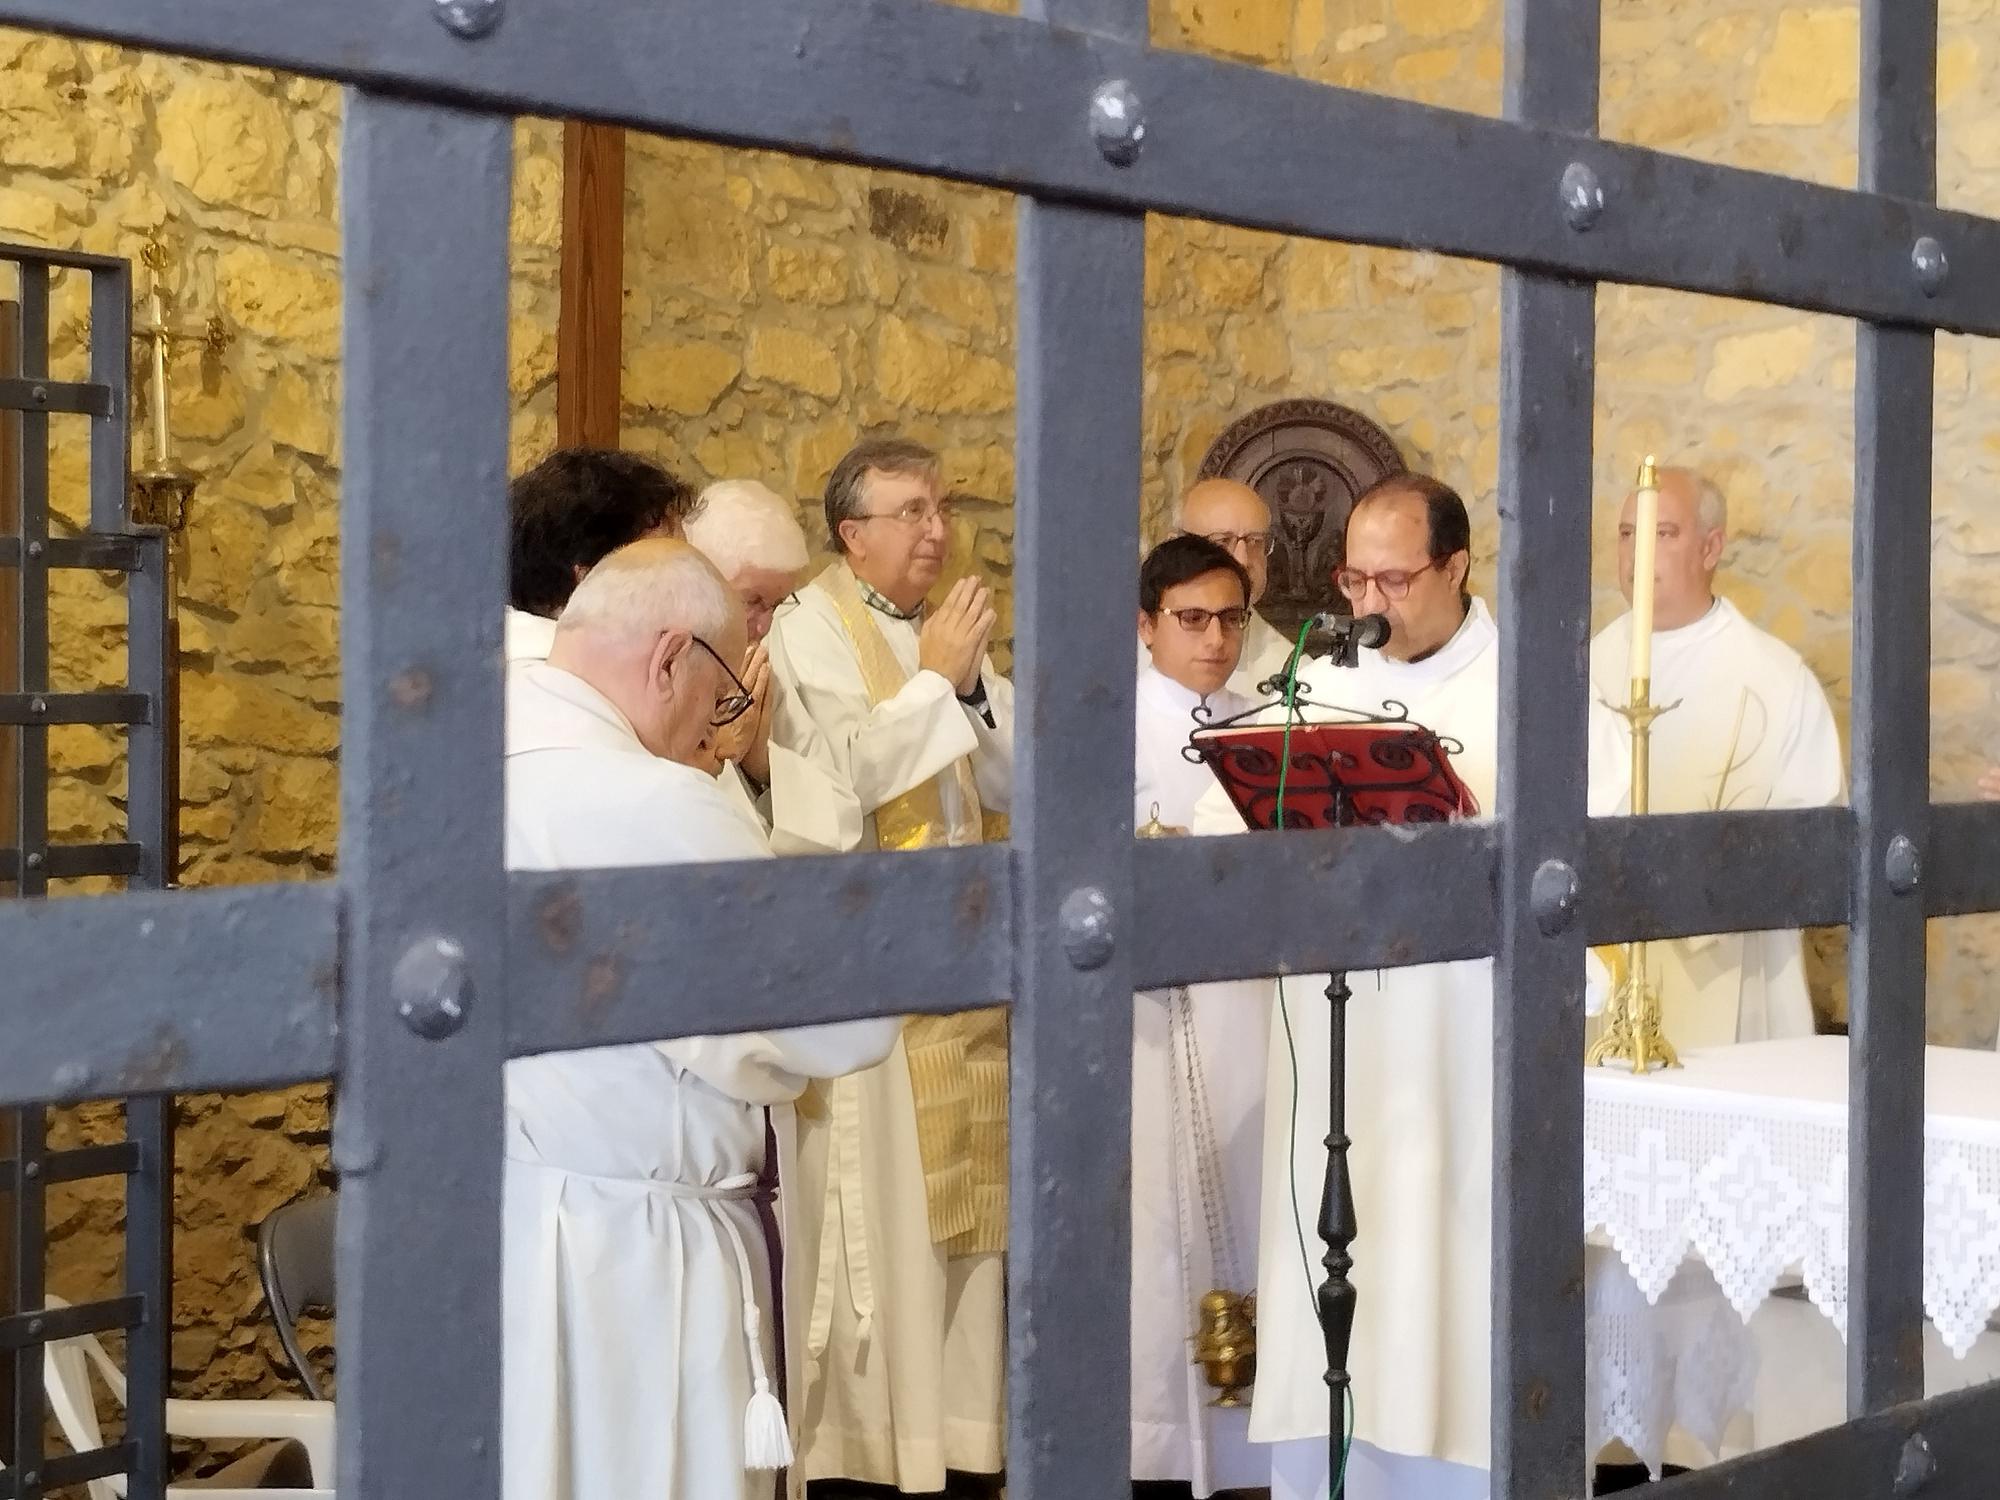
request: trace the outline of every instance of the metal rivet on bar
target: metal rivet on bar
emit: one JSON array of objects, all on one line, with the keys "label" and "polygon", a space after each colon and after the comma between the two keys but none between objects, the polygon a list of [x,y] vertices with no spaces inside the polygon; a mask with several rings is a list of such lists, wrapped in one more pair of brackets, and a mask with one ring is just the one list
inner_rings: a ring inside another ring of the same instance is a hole
[{"label": "metal rivet on bar", "polygon": [[1100,887],[1086,886],[1072,891],[1063,900],[1059,914],[1061,941],[1072,967],[1086,971],[1102,967],[1111,957],[1114,947],[1112,902]]},{"label": "metal rivet on bar", "polygon": [[46,548],[44,543],[40,541],[31,541],[27,547],[27,554],[32,558],[38,558],[44,555]]},{"label": "metal rivet on bar", "polygon": [[1091,130],[1101,155],[1113,166],[1126,167],[1136,161],[1143,145],[1146,128],[1142,104],[1136,92],[1126,80],[1114,79],[1101,84],[1093,93],[1090,111]]},{"label": "metal rivet on bar", "polygon": [[433,937],[413,943],[398,960],[391,974],[391,994],[405,1023],[416,1035],[433,1040],[447,1038],[462,1028],[473,994],[464,948],[448,937]]},{"label": "metal rivet on bar", "polygon": [[1564,171],[1560,186],[1560,198],[1566,220],[1572,229],[1581,232],[1590,230],[1602,215],[1606,202],[1603,186],[1595,170],[1582,162],[1573,162]]},{"label": "metal rivet on bar", "polygon": [[49,401],[49,392],[46,386],[38,384],[32,387],[30,393],[30,400],[37,406],[47,406]]},{"label": "metal rivet on bar", "polygon": [[1919,238],[1911,250],[1911,261],[1917,283],[1926,296],[1935,296],[1943,289],[1949,277],[1949,264],[1943,245],[1934,237],[1926,235]]},{"label": "metal rivet on bar", "polygon": [[35,697],[30,700],[29,707],[30,714],[38,715],[46,714],[48,707],[46,699],[41,697]]},{"label": "metal rivet on bar", "polygon": [[468,40],[477,40],[490,34],[500,23],[504,16],[505,7],[504,0],[432,0],[433,16],[448,30],[458,37]]},{"label": "metal rivet on bar", "polygon": [[1906,1497],[1916,1494],[1935,1476],[1937,1467],[1935,1456],[1925,1437],[1920,1433],[1912,1433],[1900,1452],[1893,1487],[1895,1497]]},{"label": "metal rivet on bar", "polygon": [[1898,833],[1889,840],[1884,860],[1884,874],[1891,891],[1898,895],[1908,895],[1917,888],[1922,879],[1922,858],[1915,842],[1907,835]]},{"label": "metal rivet on bar", "polygon": [[45,855],[40,851],[32,851],[26,855],[25,863],[29,869],[39,869],[45,864]]},{"label": "metal rivet on bar", "polygon": [[1530,889],[1530,907],[1544,936],[1555,936],[1568,928],[1574,920],[1580,895],[1579,879],[1574,868],[1561,859],[1550,859],[1539,865],[1532,878]]},{"label": "metal rivet on bar", "polygon": [[27,1331],[30,1337],[39,1337],[45,1331],[46,1325],[44,1318],[38,1316],[30,1318],[27,1324]]},{"label": "metal rivet on bar", "polygon": [[42,1174],[42,1162],[31,1160],[24,1164],[22,1171],[24,1177],[29,1180],[38,1180]]}]

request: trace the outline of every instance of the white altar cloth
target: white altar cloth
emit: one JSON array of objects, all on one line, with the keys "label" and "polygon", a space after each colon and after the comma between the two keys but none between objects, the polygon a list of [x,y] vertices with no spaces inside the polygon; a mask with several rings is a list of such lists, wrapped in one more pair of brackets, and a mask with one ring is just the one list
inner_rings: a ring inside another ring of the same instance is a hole
[{"label": "white altar cloth", "polygon": [[[1684,1068],[1639,1078],[1608,1069],[1587,1069],[1585,1084],[1585,1230],[1617,1255],[1592,1257],[1589,1295],[1590,1441],[1617,1436],[1657,1470],[1669,1427],[1679,1425],[1716,1455],[1729,1418],[1758,1404],[1758,1345],[1772,1342],[1768,1328],[1801,1320],[1765,1318],[1755,1338],[1746,1325],[1781,1283],[1802,1284],[1813,1306],[1844,1337],[1847,1302],[1847,1041],[1816,1036],[1691,1052]],[[1962,1362],[2000,1305],[2000,1054],[1929,1047],[1926,1058],[1923,1296],[1926,1315],[1951,1355]],[[1759,1445],[1779,1438],[1759,1421]]]}]

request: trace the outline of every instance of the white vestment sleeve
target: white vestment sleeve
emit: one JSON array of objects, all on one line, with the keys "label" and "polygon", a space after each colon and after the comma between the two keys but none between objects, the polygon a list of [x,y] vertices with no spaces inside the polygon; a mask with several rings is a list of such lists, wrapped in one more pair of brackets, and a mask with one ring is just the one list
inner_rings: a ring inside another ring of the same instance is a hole
[{"label": "white vestment sleeve", "polygon": [[981,680],[987,694],[987,707],[995,722],[989,727],[976,709],[964,709],[978,740],[972,756],[972,764],[982,806],[988,812],[1006,812],[1010,809],[1013,772],[1014,692],[1010,681],[996,673],[989,658],[983,665]]},{"label": "white vestment sleeve", "polygon": [[796,1100],[809,1081],[860,1071],[886,1059],[903,1026],[899,1016],[764,1032],[691,1038],[655,1044],[667,1058],[724,1094],[751,1104],[774,1105]]},{"label": "white vestment sleeve", "polygon": [[955,761],[980,749],[974,714],[958,702],[951,683],[933,671],[917,671],[895,696],[878,705],[872,704],[852,650],[835,620],[801,607],[786,615],[766,639],[774,673],[792,690],[778,697],[773,739],[796,749],[808,736],[802,717],[817,725],[863,810],[871,812],[936,776]]},{"label": "white vestment sleeve", "polygon": [[1845,798],[1845,770],[1838,732],[1824,689],[1809,667],[1800,661],[1790,697],[1785,730],[1768,807],[1795,809],[1839,804]]}]

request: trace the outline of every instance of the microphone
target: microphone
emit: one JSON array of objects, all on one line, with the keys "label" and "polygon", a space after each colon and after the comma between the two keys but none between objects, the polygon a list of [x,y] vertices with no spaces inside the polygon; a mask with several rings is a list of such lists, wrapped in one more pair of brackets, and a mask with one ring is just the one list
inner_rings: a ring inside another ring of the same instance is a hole
[{"label": "microphone", "polygon": [[1314,617],[1308,639],[1321,636],[1329,636],[1339,643],[1358,649],[1378,649],[1388,641],[1392,627],[1387,618],[1379,613],[1351,618],[1342,617],[1331,612],[1324,612]]}]

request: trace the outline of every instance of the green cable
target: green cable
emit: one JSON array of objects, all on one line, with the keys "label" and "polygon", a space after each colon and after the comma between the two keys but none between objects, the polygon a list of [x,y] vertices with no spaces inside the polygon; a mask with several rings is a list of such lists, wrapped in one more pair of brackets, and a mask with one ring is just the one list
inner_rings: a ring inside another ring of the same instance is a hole
[{"label": "green cable", "polygon": [[[1298,1120],[1299,1068],[1282,975],[1277,979],[1280,1014],[1285,1034],[1291,1073],[1291,1124],[1288,1143],[1288,1177],[1294,1230],[1306,1279],[1309,1302],[1317,1302],[1311,1260],[1304,1238],[1297,1188],[1296,1155]],[[1281,831],[1286,827],[1285,804],[1292,727],[1296,721],[1297,668],[1312,621],[1308,620],[1301,628],[1288,666],[1284,697],[1287,713],[1277,794],[1277,826]],[[1340,1465],[1329,1487],[1330,1500],[1342,1496],[1356,1417],[1351,1383],[1346,1387]]]}]

